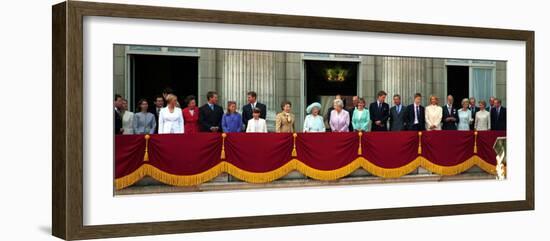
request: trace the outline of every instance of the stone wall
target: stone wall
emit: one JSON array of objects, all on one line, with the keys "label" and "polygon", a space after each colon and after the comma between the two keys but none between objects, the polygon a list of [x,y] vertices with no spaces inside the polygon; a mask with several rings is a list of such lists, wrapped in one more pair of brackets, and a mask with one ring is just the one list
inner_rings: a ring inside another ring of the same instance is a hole
[{"label": "stone wall", "polygon": [[[274,115],[281,111],[280,104],[284,99],[292,102],[292,108],[297,117],[296,124],[296,130],[301,132],[307,104],[302,101],[302,93],[305,92],[302,53],[286,52],[247,51],[207,49],[199,49],[199,74],[198,103],[202,106],[206,101],[206,93],[211,90],[217,91],[220,95],[220,103],[225,109],[227,100],[234,100],[238,102],[239,110],[242,105],[246,103],[246,91],[253,90],[257,92],[259,101],[268,105],[268,124],[270,132],[274,130]],[[388,94],[387,102],[391,104],[391,97],[397,93],[402,95],[403,104],[410,104],[415,92],[420,92],[424,95],[423,104],[427,104],[428,98],[432,94],[440,98],[440,104],[444,102],[447,92],[445,59],[398,57],[370,56],[362,56],[359,67],[358,84],[358,95],[364,97],[367,102],[375,101],[376,93],[380,90],[386,90]],[[114,92],[127,96],[130,88],[126,85],[126,69],[127,57],[124,45],[114,45]],[[495,95],[503,100],[503,104],[506,105],[506,63],[499,60],[496,64],[496,86]]]}]

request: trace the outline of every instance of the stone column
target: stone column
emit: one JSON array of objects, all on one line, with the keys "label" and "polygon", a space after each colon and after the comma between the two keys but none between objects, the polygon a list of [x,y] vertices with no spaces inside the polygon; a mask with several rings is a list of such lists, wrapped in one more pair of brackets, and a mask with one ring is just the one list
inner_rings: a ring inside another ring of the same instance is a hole
[{"label": "stone column", "polygon": [[228,50],[222,50],[218,52],[217,71],[217,76],[216,80],[220,95],[220,103],[225,109],[227,101],[231,100],[236,102],[239,112],[242,106],[247,103],[247,91],[255,91],[258,95],[258,101],[267,105],[268,113],[268,124],[274,122],[274,116],[273,112],[278,104],[276,104],[277,95],[276,80],[281,78],[280,73],[282,57],[280,53],[268,51],[229,50]]},{"label": "stone column", "polygon": [[429,104],[429,96],[433,94],[434,95],[439,98],[439,104],[442,105],[446,102],[447,87],[446,78],[445,79],[446,73],[445,60],[437,58],[433,58],[427,59],[431,64],[432,69],[428,72],[432,74],[432,87],[431,92],[426,92],[427,98],[424,98],[426,105]]},{"label": "stone column", "polygon": [[305,101],[301,98],[303,91],[302,87],[305,80],[304,81],[303,65],[302,58],[300,53],[286,53],[286,71],[285,86],[285,90],[284,94],[280,95],[282,97],[279,102],[277,106],[277,112],[281,112],[280,102],[284,100],[289,100],[292,104],[292,108],[293,112],[296,116],[296,121],[295,123],[296,131],[301,132],[303,125],[303,121],[305,117]]},{"label": "stone column", "polygon": [[216,76],[217,64],[217,50],[213,49],[200,49],[199,51],[200,53],[198,66],[199,70],[199,79],[198,90],[197,103],[199,106],[206,103],[206,93],[209,91],[220,91],[216,88],[217,86],[217,80]]},{"label": "stone column", "polygon": [[496,97],[502,100],[502,105],[506,107],[506,83],[507,79],[506,70],[507,70],[506,63],[505,61],[497,61],[496,64],[496,75],[495,80],[496,84],[495,97]]},{"label": "stone column", "polygon": [[402,102],[404,105],[411,104],[415,93],[418,92],[424,93],[432,91],[431,86],[431,76],[427,74],[426,58],[404,57],[376,57],[375,84],[376,89],[374,98],[379,90],[385,90],[388,94],[388,102],[391,106],[391,102],[390,100],[393,95],[398,94],[402,96]]},{"label": "stone column", "polygon": [[[129,106],[134,106],[133,102],[130,98],[130,94],[128,89],[126,85],[126,62],[125,45],[114,45],[114,58],[113,60],[114,72],[113,80],[114,84],[113,89],[114,87],[114,94],[120,94],[125,98],[129,100]],[[109,97],[112,98],[114,97]]]},{"label": "stone column", "polygon": [[359,91],[360,95],[366,100],[367,104],[375,100],[376,91],[375,86],[376,79],[375,78],[375,73],[376,69],[375,64],[375,56],[362,56],[362,60],[360,65],[361,71],[361,79],[358,81],[361,81],[361,91]]}]

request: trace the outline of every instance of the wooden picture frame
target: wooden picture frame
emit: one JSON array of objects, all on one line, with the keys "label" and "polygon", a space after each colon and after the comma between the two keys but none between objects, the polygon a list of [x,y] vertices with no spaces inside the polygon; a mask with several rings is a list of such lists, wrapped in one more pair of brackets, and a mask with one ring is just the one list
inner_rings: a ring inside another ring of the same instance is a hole
[{"label": "wooden picture frame", "polygon": [[[530,31],[409,23],[284,15],[160,7],[87,2],[68,1],[52,6],[52,61],[53,101],[52,126],[53,130],[52,165],[52,232],[54,236],[68,240],[179,233],[317,224],[453,215],[528,210],[534,210],[534,88],[534,32]],[[83,224],[83,51],[83,16],[98,16],[218,23],[323,29],[458,37],[524,41],[526,45],[525,53],[526,61],[526,92],[527,102],[525,117],[526,123],[526,159],[525,200],[466,204],[376,209],[242,217],[126,224],[88,226]]]}]

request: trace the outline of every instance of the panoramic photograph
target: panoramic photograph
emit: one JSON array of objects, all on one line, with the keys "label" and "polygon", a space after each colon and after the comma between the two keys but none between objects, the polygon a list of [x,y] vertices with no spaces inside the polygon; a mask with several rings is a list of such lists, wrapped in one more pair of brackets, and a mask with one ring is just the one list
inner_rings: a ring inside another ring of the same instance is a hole
[{"label": "panoramic photograph", "polygon": [[113,111],[114,165],[113,190],[116,195],[296,187],[432,182],[502,180],[506,178],[506,61],[469,59],[361,55],[329,53],[286,52],[263,50],[246,50],[115,44],[113,48],[114,71],[113,76]]}]

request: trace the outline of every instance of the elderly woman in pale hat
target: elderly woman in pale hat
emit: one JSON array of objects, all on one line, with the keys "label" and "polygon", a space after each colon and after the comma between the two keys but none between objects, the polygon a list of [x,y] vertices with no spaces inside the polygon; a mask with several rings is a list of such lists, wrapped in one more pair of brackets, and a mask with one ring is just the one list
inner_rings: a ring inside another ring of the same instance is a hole
[{"label": "elderly woman in pale hat", "polygon": [[308,114],[305,119],[304,124],[303,131],[306,132],[325,132],[325,128],[323,118],[319,113],[321,108],[321,104],[317,102],[315,102],[311,104],[305,109]]}]

